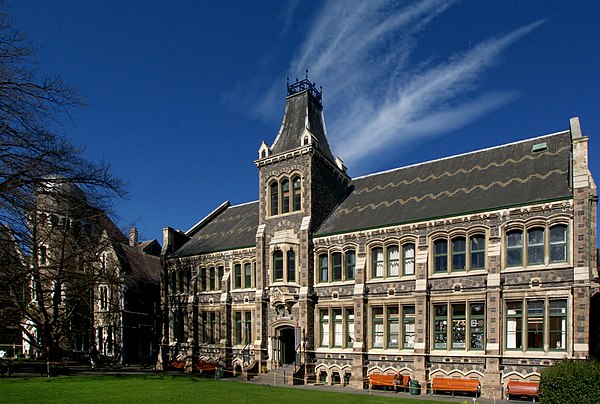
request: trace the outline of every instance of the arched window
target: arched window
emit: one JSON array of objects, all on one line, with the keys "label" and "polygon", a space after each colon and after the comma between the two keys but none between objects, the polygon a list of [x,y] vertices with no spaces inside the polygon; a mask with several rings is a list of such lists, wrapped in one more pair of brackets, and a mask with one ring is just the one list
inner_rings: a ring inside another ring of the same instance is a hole
[{"label": "arched window", "polygon": [[350,250],[345,252],[345,272],[346,280],[353,280],[355,275],[356,255],[354,250]]},{"label": "arched window", "polygon": [[299,211],[301,208],[301,180],[299,176],[297,176],[292,179],[292,190],[293,208],[292,206],[293,211]]},{"label": "arched window", "polygon": [[216,288],[215,267],[211,267],[209,270],[209,290],[215,290]]},{"label": "arched window", "polygon": [[270,186],[270,199],[271,205],[270,207],[271,211],[271,215],[277,215],[278,213],[278,184],[277,182],[273,182]]},{"label": "arched window", "polygon": [[200,289],[201,291],[205,291],[206,289],[206,270],[207,269],[203,268],[200,271]]},{"label": "arched window", "polygon": [[252,277],[251,264],[249,263],[245,263],[244,266],[244,288],[248,288],[252,287]]},{"label": "arched window", "polygon": [[224,268],[223,266],[219,266],[218,268],[217,285],[217,289],[220,290],[222,289],[222,284],[221,284],[224,273]]},{"label": "arched window", "polygon": [[332,254],[332,281],[341,281],[342,279],[342,254],[339,252],[337,252]]},{"label": "arched window", "polygon": [[446,239],[439,239],[434,242],[434,272],[439,273],[447,272],[448,266],[448,244]]},{"label": "arched window", "polygon": [[537,265],[544,264],[544,250],[545,240],[544,228],[538,227],[527,230],[527,265]]},{"label": "arched window", "polygon": [[384,261],[383,252],[383,248],[377,247],[372,249],[372,278],[378,278],[383,277],[383,269]]},{"label": "arched window", "polygon": [[567,259],[567,226],[561,224],[550,227],[550,263],[559,262],[565,262]]},{"label": "arched window", "polygon": [[295,253],[292,249],[287,252],[287,281],[290,282],[294,282],[296,281],[295,270]]},{"label": "arched window", "polygon": [[273,269],[274,281],[283,281],[283,252],[280,250],[276,250],[273,254]]},{"label": "arched window", "polygon": [[282,213],[288,213],[290,210],[290,187],[289,180],[286,179],[281,182],[282,196]]},{"label": "arched window", "polygon": [[481,269],[485,268],[485,235],[474,235],[470,237],[470,269]]},{"label": "arched window", "polygon": [[451,240],[452,254],[452,271],[464,271],[466,268],[466,239],[463,237],[456,237]]},{"label": "arched window", "polygon": [[415,246],[412,242],[408,244],[404,244],[402,248],[403,252],[403,275],[415,275]]},{"label": "arched window", "polygon": [[507,238],[506,245],[506,254],[507,266],[523,266],[523,234],[521,230],[515,230],[507,233],[506,238]]},{"label": "arched window", "polygon": [[241,264],[235,264],[234,267],[234,288],[238,289],[242,288]]},{"label": "arched window", "polygon": [[319,257],[319,281],[322,282],[327,282],[328,280],[328,254],[320,254]]},{"label": "arched window", "polygon": [[387,276],[392,277],[397,277],[399,274],[399,247],[396,245],[387,247]]},{"label": "arched window", "polygon": [[506,267],[524,267],[544,265],[549,265],[568,261],[568,241],[567,236],[568,226],[565,224],[557,224],[552,226],[544,225],[539,225],[526,229],[519,229],[511,230],[506,233],[505,247]]}]

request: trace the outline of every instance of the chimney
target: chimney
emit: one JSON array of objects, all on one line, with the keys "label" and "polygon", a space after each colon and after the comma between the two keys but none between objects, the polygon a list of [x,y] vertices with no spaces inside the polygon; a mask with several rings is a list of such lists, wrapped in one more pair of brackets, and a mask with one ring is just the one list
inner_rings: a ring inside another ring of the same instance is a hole
[{"label": "chimney", "polygon": [[129,245],[133,247],[137,246],[138,244],[138,231],[136,227],[132,227],[129,232]]}]

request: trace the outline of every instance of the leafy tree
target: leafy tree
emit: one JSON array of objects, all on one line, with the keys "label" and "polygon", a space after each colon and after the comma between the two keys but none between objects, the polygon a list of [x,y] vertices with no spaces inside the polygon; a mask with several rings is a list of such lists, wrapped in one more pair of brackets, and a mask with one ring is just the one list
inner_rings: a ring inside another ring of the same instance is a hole
[{"label": "leafy tree", "polygon": [[95,283],[117,281],[102,271],[101,254],[109,243],[123,235],[105,214],[115,197],[123,197],[126,193],[124,181],[113,176],[106,161],[90,162],[83,157],[82,150],[65,137],[55,133],[52,128],[59,127],[63,119],[68,118],[72,108],[84,105],[83,98],[59,76],[42,75],[35,59],[36,48],[29,44],[26,35],[13,27],[4,2],[0,0],[0,222],[4,233],[0,264],[0,325],[18,326],[33,347],[48,352],[50,356],[58,356],[73,343],[72,336],[90,326],[89,312],[94,298],[93,290]]}]

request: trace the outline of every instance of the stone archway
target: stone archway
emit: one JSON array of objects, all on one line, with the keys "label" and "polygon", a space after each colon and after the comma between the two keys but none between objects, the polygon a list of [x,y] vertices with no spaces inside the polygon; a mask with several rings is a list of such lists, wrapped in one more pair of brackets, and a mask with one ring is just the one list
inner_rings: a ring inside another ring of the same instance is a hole
[{"label": "stone archway", "polygon": [[279,340],[280,360],[280,364],[283,365],[294,363],[296,359],[295,334],[293,327],[284,327],[279,329]]},{"label": "stone archway", "polygon": [[296,360],[296,355],[297,345],[299,342],[297,336],[297,330],[295,322],[289,319],[281,319],[273,323],[269,328],[269,360],[273,367],[277,367],[288,364],[294,363]]}]

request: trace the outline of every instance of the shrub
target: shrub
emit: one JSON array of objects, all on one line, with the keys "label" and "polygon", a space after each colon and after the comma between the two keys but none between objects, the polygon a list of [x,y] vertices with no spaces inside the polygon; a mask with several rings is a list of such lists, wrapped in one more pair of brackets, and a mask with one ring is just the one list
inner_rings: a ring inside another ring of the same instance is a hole
[{"label": "shrub", "polygon": [[593,360],[580,360],[567,359],[546,369],[541,373],[539,393],[540,393],[540,400],[545,404],[564,404],[568,403],[595,404],[600,403],[600,362]]}]

